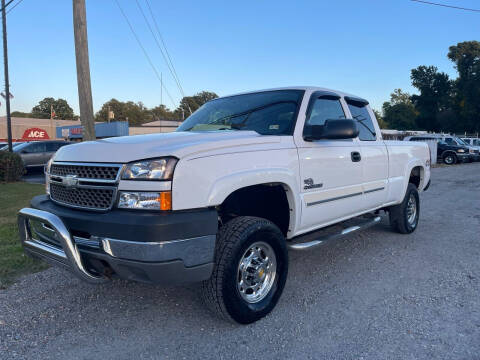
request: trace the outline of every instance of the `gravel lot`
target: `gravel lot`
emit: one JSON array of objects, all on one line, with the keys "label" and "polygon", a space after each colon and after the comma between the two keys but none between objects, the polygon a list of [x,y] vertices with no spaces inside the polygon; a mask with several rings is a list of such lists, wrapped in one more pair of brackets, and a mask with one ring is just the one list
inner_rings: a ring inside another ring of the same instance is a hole
[{"label": "gravel lot", "polygon": [[236,326],[218,320],[205,311],[199,299],[197,285],[169,288],[119,281],[99,286],[84,284],[65,272],[55,269],[28,276],[6,290],[0,292],[0,358],[122,359],[187,358],[253,358],[272,359],[276,358],[381,359],[480,359],[480,163],[433,169],[432,187],[421,196],[422,210],[419,227],[414,234],[404,236],[390,232],[386,218],[378,226],[308,253],[291,253],[290,275],[283,296],[274,312],[258,323],[248,326]]}]

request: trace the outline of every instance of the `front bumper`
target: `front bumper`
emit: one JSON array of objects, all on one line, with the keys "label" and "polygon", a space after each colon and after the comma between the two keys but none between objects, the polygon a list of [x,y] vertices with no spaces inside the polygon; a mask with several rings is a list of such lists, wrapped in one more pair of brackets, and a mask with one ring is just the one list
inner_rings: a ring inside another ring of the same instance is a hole
[{"label": "front bumper", "polygon": [[39,196],[32,200],[32,207],[20,210],[18,220],[21,241],[27,254],[66,268],[85,281],[96,283],[103,282],[112,277],[152,283],[176,283],[200,281],[209,278],[213,269],[213,263],[218,216],[215,210],[208,209],[179,212],[159,213],[117,210],[102,214],[71,209],[54,204],[47,196]]},{"label": "front bumper", "polygon": [[480,154],[473,153],[475,154],[469,154],[470,156],[471,161],[480,161]]},{"label": "front bumper", "polygon": [[457,158],[459,162],[468,162],[472,161],[472,158],[470,154],[468,153],[456,153]]}]

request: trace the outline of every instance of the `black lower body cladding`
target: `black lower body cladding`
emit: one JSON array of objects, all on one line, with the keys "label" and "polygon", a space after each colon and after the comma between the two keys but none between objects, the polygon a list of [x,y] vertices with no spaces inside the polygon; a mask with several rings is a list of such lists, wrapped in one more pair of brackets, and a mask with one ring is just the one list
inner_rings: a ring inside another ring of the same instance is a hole
[{"label": "black lower body cladding", "polygon": [[73,209],[55,204],[47,195],[41,195],[32,199],[30,207],[52,213],[59,217],[74,236],[76,232],[101,237],[105,237],[123,240],[143,242],[164,241],[193,238],[208,235],[216,234],[218,225],[218,216],[216,210],[212,209],[188,210],[190,211],[159,212],[136,210],[118,210],[114,209],[108,212],[96,212]]},{"label": "black lower body cladding", "polygon": [[[216,209],[200,209],[196,210],[163,212],[143,211],[113,210],[103,213],[73,209],[58,205],[45,195],[34,197],[31,203],[32,209],[53,214],[62,222],[77,246],[84,266],[88,272],[143,282],[167,284],[207,280],[212,273],[218,222],[218,215]],[[41,246],[36,248],[30,231],[19,231],[27,254],[44,259],[54,264],[59,262],[47,251],[43,251]],[[85,239],[98,239],[98,248],[85,245]],[[76,265],[61,259],[62,265],[72,268]],[[47,232],[52,231],[47,222]],[[61,244],[57,251],[63,249]],[[82,244],[78,239],[84,239]]]}]

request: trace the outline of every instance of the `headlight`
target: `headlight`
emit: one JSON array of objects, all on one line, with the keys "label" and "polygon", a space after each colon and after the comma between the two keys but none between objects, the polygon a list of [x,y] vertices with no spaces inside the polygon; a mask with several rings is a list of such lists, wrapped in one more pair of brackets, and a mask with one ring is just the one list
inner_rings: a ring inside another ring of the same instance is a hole
[{"label": "headlight", "polygon": [[140,161],[128,164],[127,165],[121,179],[125,180],[172,180],[173,171],[178,160],[176,158],[168,157],[169,158],[164,158]]},{"label": "headlight", "polygon": [[473,149],[469,149],[469,153],[472,154],[476,153],[475,152]]},{"label": "headlight", "polygon": [[125,192],[121,191],[119,197],[118,204],[118,208],[129,209],[152,210],[171,210],[172,208],[171,191],[163,192]]},{"label": "headlight", "polygon": [[463,153],[466,151],[463,149],[457,149],[457,152],[459,153]]},{"label": "headlight", "polygon": [[47,174],[51,171],[50,170],[53,160],[53,156],[47,163],[44,168],[44,173]]},{"label": "headlight", "polygon": [[50,195],[49,180],[49,175],[51,166],[53,161],[53,156],[47,163],[44,168],[45,180],[45,190],[47,195]]}]

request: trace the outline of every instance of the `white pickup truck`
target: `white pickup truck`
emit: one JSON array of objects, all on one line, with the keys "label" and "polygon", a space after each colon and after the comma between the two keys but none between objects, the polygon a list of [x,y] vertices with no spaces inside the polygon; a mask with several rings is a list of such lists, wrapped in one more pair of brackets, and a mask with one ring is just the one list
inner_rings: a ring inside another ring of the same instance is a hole
[{"label": "white pickup truck", "polygon": [[113,138],[67,146],[60,149],[46,167],[46,194],[33,199],[30,207],[19,211],[20,236],[26,253],[65,267],[84,280],[94,283],[104,282],[113,277],[156,283],[203,282],[202,291],[208,306],[227,319],[246,324],[260,319],[272,310],[281,296],[288,273],[288,250],[309,250],[338,237],[378,222],[380,210],[388,211],[392,228],[403,234],[412,233],[418,225],[420,207],[418,194],[430,185],[430,154],[426,143],[383,141],[376,119],[366,100],[337,91],[310,87],[293,87],[254,92],[219,98],[205,104],[172,133]]}]

